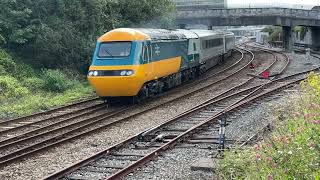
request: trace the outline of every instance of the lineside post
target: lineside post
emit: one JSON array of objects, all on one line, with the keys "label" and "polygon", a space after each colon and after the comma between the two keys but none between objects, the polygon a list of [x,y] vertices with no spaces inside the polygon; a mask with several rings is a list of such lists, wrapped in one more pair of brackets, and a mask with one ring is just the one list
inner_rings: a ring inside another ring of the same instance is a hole
[{"label": "lineside post", "polygon": [[223,116],[219,119],[220,128],[219,129],[219,144],[218,153],[223,156],[223,154],[225,147],[225,129],[227,122],[226,123],[226,118],[227,117]]}]

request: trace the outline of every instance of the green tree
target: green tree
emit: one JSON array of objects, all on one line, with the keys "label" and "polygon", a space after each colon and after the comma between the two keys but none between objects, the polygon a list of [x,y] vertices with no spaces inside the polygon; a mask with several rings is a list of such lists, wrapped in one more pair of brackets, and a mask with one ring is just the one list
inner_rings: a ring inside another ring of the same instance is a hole
[{"label": "green tree", "polygon": [[22,44],[24,44],[34,37],[33,31],[34,29],[34,25],[31,20],[31,15],[33,11],[25,6],[31,1],[19,0],[1,0],[0,3],[1,12],[0,15],[0,45],[7,47],[14,48]]},{"label": "green tree", "polygon": [[91,60],[91,58],[97,38],[109,30],[120,27],[168,27],[173,18],[171,16],[174,9],[173,3],[169,0],[129,0],[62,0],[1,0],[0,7],[2,10],[0,13],[0,45],[5,43],[4,47],[15,53],[22,61],[40,68],[70,68],[85,71]]}]

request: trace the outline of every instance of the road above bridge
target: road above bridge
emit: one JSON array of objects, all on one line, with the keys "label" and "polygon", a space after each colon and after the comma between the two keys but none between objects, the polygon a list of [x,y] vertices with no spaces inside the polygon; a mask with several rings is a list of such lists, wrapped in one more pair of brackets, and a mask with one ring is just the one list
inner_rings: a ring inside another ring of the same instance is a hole
[{"label": "road above bridge", "polygon": [[258,25],[268,25],[289,26],[291,27],[299,25],[306,26],[320,26],[320,11],[314,10],[291,9],[283,8],[252,8],[230,9],[216,9],[196,8],[192,9],[191,7],[187,9],[178,9],[176,16],[176,20],[178,24],[202,24],[210,26],[235,26]]},{"label": "road above bridge", "polygon": [[284,39],[283,38],[285,48],[290,51],[292,48],[293,43],[292,40],[292,32],[294,26],[305,26],[311,29],[312,37],[312,47],[315,49],[320,49],[320,10],[287,9],[289,8],[250,8],[228,9],[212,9],[204,7],[193,7],[191,6],[186,8],[177,8],[176,17],[176,23],[182,28],[188,25],[198,24],[207,25],[208,27],[217,26],[239,26],[262,25],[274,25],[283,27]]}]

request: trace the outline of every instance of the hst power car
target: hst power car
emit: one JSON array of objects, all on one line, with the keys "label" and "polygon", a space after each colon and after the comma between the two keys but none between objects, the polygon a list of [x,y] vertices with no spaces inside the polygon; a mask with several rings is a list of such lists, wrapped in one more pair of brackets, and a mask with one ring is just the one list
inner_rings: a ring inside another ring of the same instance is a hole
[{"label": "hst power car", "polygon": [[96,91],[97,95],[105,99],[110,103],[117,99],[126,98],[132,98],[138,100],[144,99],[172,88],[192,79],[200,75],[212,67],[223,61],[231,52],[235,45],[235,38],[233,33],[227,32],[208,30],[185,30],[179,29],[175,30],[159,29],[142,29],[123,28],[113,30],[103,35],[98,40],[87,78]]}]

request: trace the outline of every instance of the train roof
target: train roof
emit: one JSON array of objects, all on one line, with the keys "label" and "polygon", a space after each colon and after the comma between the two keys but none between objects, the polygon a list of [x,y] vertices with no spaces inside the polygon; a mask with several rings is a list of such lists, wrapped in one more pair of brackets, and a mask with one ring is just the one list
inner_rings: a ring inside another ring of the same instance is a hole
[{"label": "train roof", "polygon": [[320,6],[315,6],[310,10],[315,10],[320,11]]},{"label": "train roof", "polygon": [[109,32],[108,32],[99,38],[98,41],[102,42],[115,41],[130,41],[157,40],[169,40],[190,39],[195,39],[201,37],[219,35],[223,35],[230,34],[222,31],[206,30],[196,30],[174,29],[155,29],[133,28],[118,28],[120,29],[115,29]]}]

